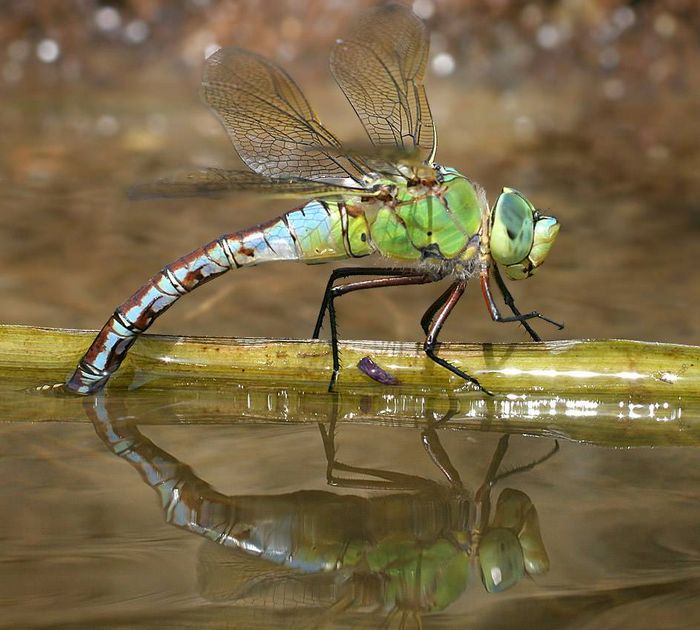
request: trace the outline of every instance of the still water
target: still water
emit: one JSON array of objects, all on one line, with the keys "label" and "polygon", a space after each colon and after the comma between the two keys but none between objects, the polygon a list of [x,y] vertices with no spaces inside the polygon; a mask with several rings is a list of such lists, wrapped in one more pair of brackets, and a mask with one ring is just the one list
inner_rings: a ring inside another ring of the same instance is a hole
[{"label": "still water", "polygon": [[132,392],[82,399],[3,391],[15,410],[0,428],[3,445],[1,502],[5,515],[0,526],[2,627],[143,628],[320,627],[510,627],[527,621],[529,627],[606,628],[691,628],[700,620],[700,460],[697,407],[689,401],[653,418],[622,413],[616,401],[577,403],[588,414],[565,414],[577,404],[542,405],[542,414],[530,414],[528,434],[511,433],[502,401],[485,406],[469,394],[450,400],[448,413],[433,411],[434,400],[403,400],[384,396],[355,398],[238,386],[227,392],[193,392],[185,399],[172,392]]},{"label": "still water", "polygon": [[[134,628],[367,627],[582,628],[694,628],[700,626],[700,461],[697,399],[672,399],[669,414],[639,414],[660,400],[562,400],[526,419],[462,397],[446,419],[444,399],[397,404],[380,392],[366,401],[306,393],[299,407],[300,392],[240,387],[216,391],[113,392],[105,399],[88,400],[24,393],[32,383],[20,371],[0,385],[0,627]],[[520,305],[566,322],[565,331],[541,330],[546,339],[619,338],[698,344],[700,329],[698,93],[697,16],[670,3],[618,3],[529,3],[522,11],[509,3],[415,3],[430,16],[434,39],[427,89],[439,135],[438,159],[484,184],[492,202],[503,185],[520,189],[563,223],[555,248],[537,277],[511,287]],[[0,321],[7,323],[94,329],[155,270],[218,235],[254,224],[290,208],[285,203],[244,196],[224,199],[129,202],[127,187],[182,168],[237,165],[224,133],[196,97],[204,50],[213,43],[241,45],[272,57],[293,73],[330,128],[344,139],[358,139],[362,131],[328,75],[325,58],[357,3],[194,3],[186,11],[133,3],[115,24],[113,14],[65,11],[60,2],[34,14],[21,3],[2,5],[0,108]],[[156,324],[154,333],[308,338],[329,268],[282,264],[242,271],[201,288]],[[339,310],[344,338],[419,339],[419,315],[444,287],[421,287],[348,297]],[[443,340],[523,341],[522,330],[492,324],[474,290],[447,324]],[[278,562],[254,557],[261,551]]]}]

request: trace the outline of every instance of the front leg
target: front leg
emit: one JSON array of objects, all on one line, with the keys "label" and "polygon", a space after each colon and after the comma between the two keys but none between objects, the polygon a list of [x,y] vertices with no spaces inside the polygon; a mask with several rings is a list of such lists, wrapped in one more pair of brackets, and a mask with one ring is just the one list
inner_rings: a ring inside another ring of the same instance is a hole
[{"label": "front leg", "polygon": [[443,306],[447,301],[454,290],[458,282],[459,281],[453,283],[428,307],[422,317],[420,323],[422,329],[426,336],[428,335],[430,326],[436,314]]},{"label": "front leg", "polygon": [[533,311],[523,314],[517,309],[513,298],[506,286],[501,276],[497,266],[493,264],[493,271],[496,282],[503,296],[505,304],[507,305],[513,314],[513,316],[506,317],[502,316],[495,302],[490,286],[490,277],[489,272],[491,266],[482,269],[480,276],[480,282],[483,296],[485,300],[487,308],[492,319],[498,323],[503,323],[520,322],[529,334],[533,341],[541,341],[540,337],[529,324],[527,320],[534,319],[541,319],[555,326],[561,330],[565,326],[544,316],[537,311]]}]

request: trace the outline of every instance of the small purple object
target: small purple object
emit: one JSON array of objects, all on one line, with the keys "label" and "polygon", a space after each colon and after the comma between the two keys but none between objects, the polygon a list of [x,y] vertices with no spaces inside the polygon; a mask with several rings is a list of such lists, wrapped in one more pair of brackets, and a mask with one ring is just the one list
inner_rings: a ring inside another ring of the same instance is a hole
[{"label": "small purple object", "polygon": [[400,380],[388,373],[373,361],[369,356],[365,356],[358,362],[357,367],[365,374],[372,379],[384,385],[398,385]]}]

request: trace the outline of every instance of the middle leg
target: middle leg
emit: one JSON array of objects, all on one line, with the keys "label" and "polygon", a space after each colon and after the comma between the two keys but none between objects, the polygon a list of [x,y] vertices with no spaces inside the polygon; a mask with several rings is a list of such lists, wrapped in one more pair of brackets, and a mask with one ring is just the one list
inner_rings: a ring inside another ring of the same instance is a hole
[{"label": "middle leg", "polygon": [[460,377],[476,386],[483,392],[488,395],[493,396],[493,393],[483,387],[479,381],[462,370],[458,368],[436,354],[438,342],[438,336],[445,322],[453,309],[465,291],[466,284],[466,280],[461,280],[454,283],[450,288],[449,293],[444,294],[435,302],[443,302],[437,310],[428,328],[426,339],[424,345],[424,350],[430,359]]}]

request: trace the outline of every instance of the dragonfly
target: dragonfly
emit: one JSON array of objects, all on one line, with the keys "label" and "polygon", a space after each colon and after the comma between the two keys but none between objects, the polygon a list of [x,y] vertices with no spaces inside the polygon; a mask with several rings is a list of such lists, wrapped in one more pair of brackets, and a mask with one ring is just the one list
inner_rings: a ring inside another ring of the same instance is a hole
[{"label": "dragonfly", "polygon": [[[498,267],[511,280],[527,279],[543,264],[560,229],[556,218],[542,214],[524,195],[512,188],[503,188],[494,205],[489,207],[484,189],[455,169],[436,163],[437,134],[423,84],[430,44],[425,24],[406,7],[394,4],[375,8],[359,16],[333,48],[330,63],[332,73],[361,122],[369,140],[369,149],[346,147],[320,121],[299,87],[282,68],[258,54],[235,47],[220,49],[206,59],[202,83],[203,98],[221,122],[248,171],[211,168],[178,175],[134,188],[138,197],[180,197],[221,194],[243,190],[300,197],[308,201],[281,216],[255,226],[221,236],[164,267],[113,312],[64,386],[70,392],[89,395],[102,389],[139,336],[180,297],[228,271],[267,262],[291,260],[314,264],[380,255],[388,262],[383,266],[337,268],[330,274],[312,337],[318,339],[327,314],[333,367],[328,390],[333,390],[341,370],[335,299],[351,292],[391,286],[422,285],[450,278],[451,284],[426,310],[420,322],[425,335],[424,351],[431,360],[487,394],[493,394],[473,376],[439,356],[438,335],[464,292],[470,278],[478,276],[488,311],[494,322],[519,322],[535,342],[541,340],[529,322],[538,318],[562,329],[562,325],[535,311],[520,313]],[[493,278],[511,315],[503,315],[494,299]]]}]

